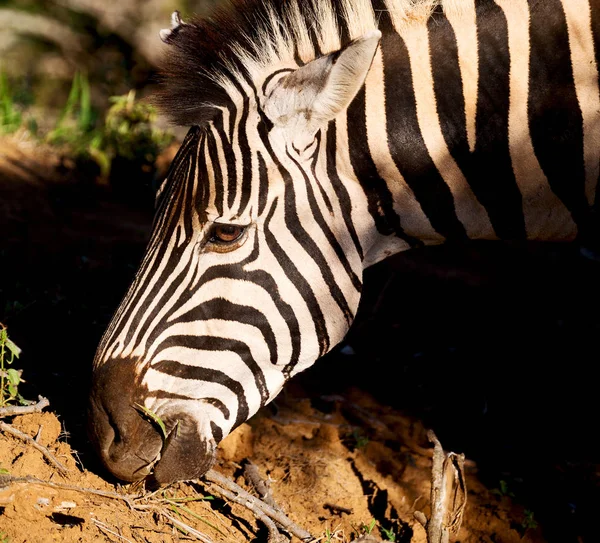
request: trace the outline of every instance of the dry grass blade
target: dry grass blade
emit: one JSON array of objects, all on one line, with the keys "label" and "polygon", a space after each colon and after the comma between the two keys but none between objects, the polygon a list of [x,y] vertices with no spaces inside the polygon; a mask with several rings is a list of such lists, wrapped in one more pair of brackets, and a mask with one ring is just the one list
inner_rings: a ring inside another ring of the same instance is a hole
[{"label": "dry grass blade", "polygon": [[164,511],[157,511],[160,515],[164,517],[176,527],[193,536],[204,543],[214,543],[212,539],[206,535],[199,531],[193,528],[184,522],[172,516]]},{"label": "dry grass blade", "polygon": [[91,518],[91,521],[97,526],[99,530],[106,534],[107,533],[124,541],[128,543],[133,543],[132,541],[112,530],[105,524],[97,520],[98,519]]}]

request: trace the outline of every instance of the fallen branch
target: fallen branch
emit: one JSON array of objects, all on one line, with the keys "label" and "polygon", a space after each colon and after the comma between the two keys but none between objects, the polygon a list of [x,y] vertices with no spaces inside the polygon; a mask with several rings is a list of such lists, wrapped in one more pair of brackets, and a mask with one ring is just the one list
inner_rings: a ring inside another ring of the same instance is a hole
[{"label": "fallen branch", "polygon": [[0,408],[0,418],[11,416],[28,414],[37,413],[41,412],[44,408],[49,406],[50,404],[48,399],[42,396],[38,396],[38,402],[36,403],[24,406],[12,406],[4,407]]},{"label": "fallen branch", "polygon": [[16,429],[10,425],[1,421],[0,422],[0,430],[15,436],[21,439],[29,444],[42,453],[45,458],[63,474],[67,474],[70,470],[65,466],[45,447],[41,445],[34,439],[28,435]]},{"label": "fallen branch", "polygon": [[220,495],[251,510],[258,518],[264,522],[263,515],[279,524],[287,531],[303,541],[309,542],[315,539],[312,535],[289,519],[286,515],[260,500],[243,489],[233,482],[214,470],[209,470],[204,477],[208,482],[213,483],[209,488],[209,492],[220,494]]},{"label": "fallen branch", "polygon": [[430,502],[431,516],[428,520],[422,511],[416,511],[414,515],[427,531],[427,543],[448,543],[451,535],[456,536],[460,528],[466,504],[466,484],[464,474],[464,455],[451,452],[445,454],[441,445],[433,431],[428,431],[428,438],[434,445]]},{"label": "fallen branch", "polygon": [[140,508],[132,502],[144,496],[120,494],[116,492],[104,491],[63,483],[48,481],[30,476],[18,477],[6,474],[0,475],[0,488],[13,484],[20,484],[24,483],[31,484],[37,484],[53,488],[91,494],[124,501],[128,504],[131,509]]},{"label": "fallen branch", "polygon": [[281,509],[277,504],[271,495],[269,486],[260,476],[257,466],[247,459],[243,466],[243,471],[246,481],[251,484],[264,502],[275,509],[281,511]]},{"label": "fallen branch", "polygon": [[[243,471],[246,482],[250,484],[257,492],[263,502],[284,515],[282,510],[271,495],[269,485],[260,476],[257,466],[250,461],[246,460],[243,467]],[[257,518],[264,523],[268,531],[268,543],[287,543],[290,539],[280,534],[276,524],[267,516],[261,513]]]}]

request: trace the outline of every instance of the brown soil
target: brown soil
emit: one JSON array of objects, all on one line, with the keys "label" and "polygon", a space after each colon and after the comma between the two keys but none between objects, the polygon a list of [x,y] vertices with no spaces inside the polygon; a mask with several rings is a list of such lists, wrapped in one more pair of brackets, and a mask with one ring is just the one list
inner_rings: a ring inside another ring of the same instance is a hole
[{"label": "brown soil", "polygon": [[[222,443],[217,469],[245,487],[240,464],[248,459],[257,465],[279,505],[299,524],[323,541],[340,542],[355,540],[375,520],[372,533],[386,539],[380,528],[393,531],[397,543],[426,542],[425,532],[412,515],[417,509],[429,513],[431,453],[425,430],[433,427],[445,448],[466,453],[468,503],[458,542],[590,542],[600,540],[596,519],[599,501],[600,454],[591,429],[597,417],[597,347],[594,343],[600,321],[584,310],[600,301],[595,285],[599,264],[577,260],[571,248],[506,246],[437,248],[368,271],[374,289],[366,288],[362,312],[346,344],[287,385],[281,395]],[[220,499],[191,501],[173,508],[165,499],[209,495],[203,483],[180,483],[135,503],[147,508],[131,508],[124,500],[98,495],[95,490],[138,495],[140,488],[120,485],[101,468],[86,439],[84,417],[91,359],[98,339],[132,276],[152,221],[144,184],[120,191],[95,184],[80,168],[50,152],[0,140],[0,318],[24,353],[17,364],[27,381],[20,389],[26,397],[47,396],[52,403],[49,412],[4,419],[48,448],[70,471],[62,476],[36,449],[12,436],[0,432],[0,467],[14,477],[33,477],[56,485],[0,480],[0,542],[101,541],[160,542],[192,540],[158,512],[163,508],[217,542],[267,541],[267,532],[248,510]],[[326,504],[351,509],[348,514]]]},{"label": "brown soil", "polygon": [[[377,403],[360,391],[349,391],[346,398],[331,399],[332,412],[325,414],[311,407],[309,400],[297,398],[291,393],[279,404],[277,414],[266,410],[241,427],[224,441],[218,470],[246,485],[238,474],[240,462],[250,458],[270,485],[274,497],[294,521],[318,536],[326,536],[326,530],[337,534],[333,541],[349,541],[364,531],[374,518],[378,523],[371,533],[377,535],[379,526],[393,530],[398,542],[426,543],[425,530],[412,518],[415,509],[428,513],[430,456],[421,424]],[[12,426],[34,437],[40,432],[40,444],[47,446],[71,471],[64,477],[45,460],[41,453],[17,439],[5,435],[0,438],[0,465],[14,477],[33,477],[54,483],[81,487],[79,491],[45,486],[33,482],[13,483],[0,490],[0,527],[11,543],[119,541],[174,541],[186,538],[153,512],[132,511],[125,502],[92,494],[88,489],[132,493],[129,487],[119,488],[81,466],[61,431],[61,424],[53,413],[16,416]],[[466,473],[469,492],[468,504],[459,540],[464,542],[491,541],[507,543],[544,541],[540,529],[525,529],[526,512],[523,507],[485,488],[478,479],[476,466],[470,462]],[[216,541],[265,541],[264,530],[244,507],[218,501],[191,502],[185,506],[205,520],[199,520],[180,510],[185,521]],[[165,496],[206,496],[203,484],[177,484],[143,503],[160,505],[159,498]],[[343,414],[344,410],[358,411],[367,425],[363,428],[351,424]],[[376,433],[358,448],[355,436],[358,431]],[[352,513],[341,513],[326,504],[350,509]]]}]

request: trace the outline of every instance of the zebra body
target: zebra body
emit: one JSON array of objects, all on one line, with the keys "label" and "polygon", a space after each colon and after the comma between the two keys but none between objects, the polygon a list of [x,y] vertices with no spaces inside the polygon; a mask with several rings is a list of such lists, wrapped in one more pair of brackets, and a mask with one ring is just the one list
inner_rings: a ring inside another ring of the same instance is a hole
[{"label": "zebra body", "polygon": [[[359,305],[363,269],[393,254],[417,246],[472,239],[592,240],[596,191],[600,168],[600,104],[597,55],[600,32],[600,3],[596,0],[443,0],[342,0],[238,1],[238,11],[187,24],[174,15],[172,30],[160,33],[167,46],[161,102],[176,122],[192,126],[159,193],[153,232],[137,276],[109,325],[95,356],[89,431],[106,466],[121,479],[136,480],[151,472],[158,484],[200,476],[212,465],[217,442],[276,396],[285,382],[343,340]],[[135,405],[151,410],[164,420],[169,433],[166,443]]]}]

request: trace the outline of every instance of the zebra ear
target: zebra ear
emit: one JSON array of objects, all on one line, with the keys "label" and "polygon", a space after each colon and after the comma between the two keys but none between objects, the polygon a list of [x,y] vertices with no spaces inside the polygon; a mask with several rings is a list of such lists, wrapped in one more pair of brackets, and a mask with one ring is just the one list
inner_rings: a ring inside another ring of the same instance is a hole
[{"label": "zebra ear", "polygon": [[380,30],[374,30],[355,40],[342,49],[314,60],[284,76],[266,88],[266,96],[264,110],[268,118],[277,126],[295,126],[300,122],[316,128],[334,118],[348,106],[364,83],[381,37]]}]

